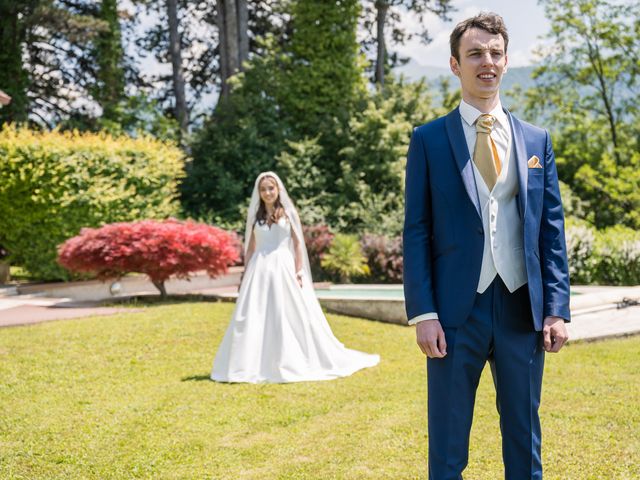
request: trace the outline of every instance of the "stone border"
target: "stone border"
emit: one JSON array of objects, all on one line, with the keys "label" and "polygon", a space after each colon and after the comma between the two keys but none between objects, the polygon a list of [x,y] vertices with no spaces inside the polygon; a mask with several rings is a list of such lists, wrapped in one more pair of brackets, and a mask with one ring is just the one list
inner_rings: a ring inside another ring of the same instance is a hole
[{"label": "stone border", "polygon": [[[102,282],[95,280],[22,285],[17,285],[15,289],[19,295],[36,295],[51,298],[71,298],[77,301],[96,301],[147,294],[158,294],[157,290],[149,280],[144,275],[129,275],[115,282]],[[171,279],[166,282],[167,294],[188,293],[215,288],[238,285],[244,267],[230,267],[226,275],[212,279],[204,272],[195,273],[189,280]],[[109,289],[115,283],[119,284],[116,290]]]}]

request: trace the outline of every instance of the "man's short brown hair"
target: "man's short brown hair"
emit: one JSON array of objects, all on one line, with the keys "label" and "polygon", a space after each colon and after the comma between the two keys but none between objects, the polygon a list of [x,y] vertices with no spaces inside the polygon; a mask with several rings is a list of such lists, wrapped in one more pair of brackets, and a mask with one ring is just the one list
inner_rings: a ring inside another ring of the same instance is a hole
[{"label": "man's short brown hair", "polygon": [[457,24],[450,36],[450,44],[451,54],[459,63],[460,59],[460,51],[459,53],[460,40],[464,33],[471,28],[477,28],[492,34],[501,34],[504,40],[505,52],[507,51],[508,39],[507,29],[503,19],[500,15],[490,12],[483,12],[475,16],[467,19]]}]

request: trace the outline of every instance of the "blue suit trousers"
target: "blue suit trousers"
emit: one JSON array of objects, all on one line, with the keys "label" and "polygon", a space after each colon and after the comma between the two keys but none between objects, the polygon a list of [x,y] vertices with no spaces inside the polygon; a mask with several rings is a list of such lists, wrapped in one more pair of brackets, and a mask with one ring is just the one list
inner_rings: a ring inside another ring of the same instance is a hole
[{"label": "blue suit trousers", "polygon": [[431,357],[427,361],[429,455],[429,480],[460,480],[468,461],[469,439],[477,387],[485,364],[489,361],[494,382],[502,436],[502,449],[506,480],[542,480],[541,447],[541,431],[538,410],[540,402],[544,362],[542,333],[534,330],[527,284],[511,294],[497,275],[489,288],[481,294],[477,293],[471,314],[460,327],[444,329],[447,343],[447,356],[441,359]]}]

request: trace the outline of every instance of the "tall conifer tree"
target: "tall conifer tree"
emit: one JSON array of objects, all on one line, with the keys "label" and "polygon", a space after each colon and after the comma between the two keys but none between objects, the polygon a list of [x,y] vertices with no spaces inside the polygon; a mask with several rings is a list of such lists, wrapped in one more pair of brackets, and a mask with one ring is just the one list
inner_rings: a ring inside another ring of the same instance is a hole
[{"label": "tall conifer tree", "polygon": [[96,17],[104,23],[106,27],[96,36],[93,56],[97,67],[95,75],[97,81],[92,90],[93,97],[101,105],[103,112],[103,116],[106,120],[119,121],[119,106],[125,95],[125,83],[123,63],[124,55],[119,17],[117,0],[102,0],[99,9],[96,13]]}]

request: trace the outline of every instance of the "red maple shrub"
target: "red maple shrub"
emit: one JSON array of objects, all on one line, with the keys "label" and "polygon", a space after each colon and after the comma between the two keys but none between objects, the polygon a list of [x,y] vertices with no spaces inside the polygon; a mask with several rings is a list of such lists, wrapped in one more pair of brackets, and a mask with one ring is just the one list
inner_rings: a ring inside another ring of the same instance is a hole
[{"label": "red maple shrub", "polygon": [[164,282],[172,276],[185,279],[193,272],[204,270],[213,278],[227,271],[228,266],[236,262],[239,257],[239,248],[236,236],[221,229],[191,221],[181,221],[171,219],[163,221],[145,220],[136,222],[107,224],[100,228],[83,228],[79,235],[69,239],[58,247],[58,263],[70,271],[92,273],[102,280],[119,278],[125,274],[134,272],[146,274],[162,295],[167,296]]}]

